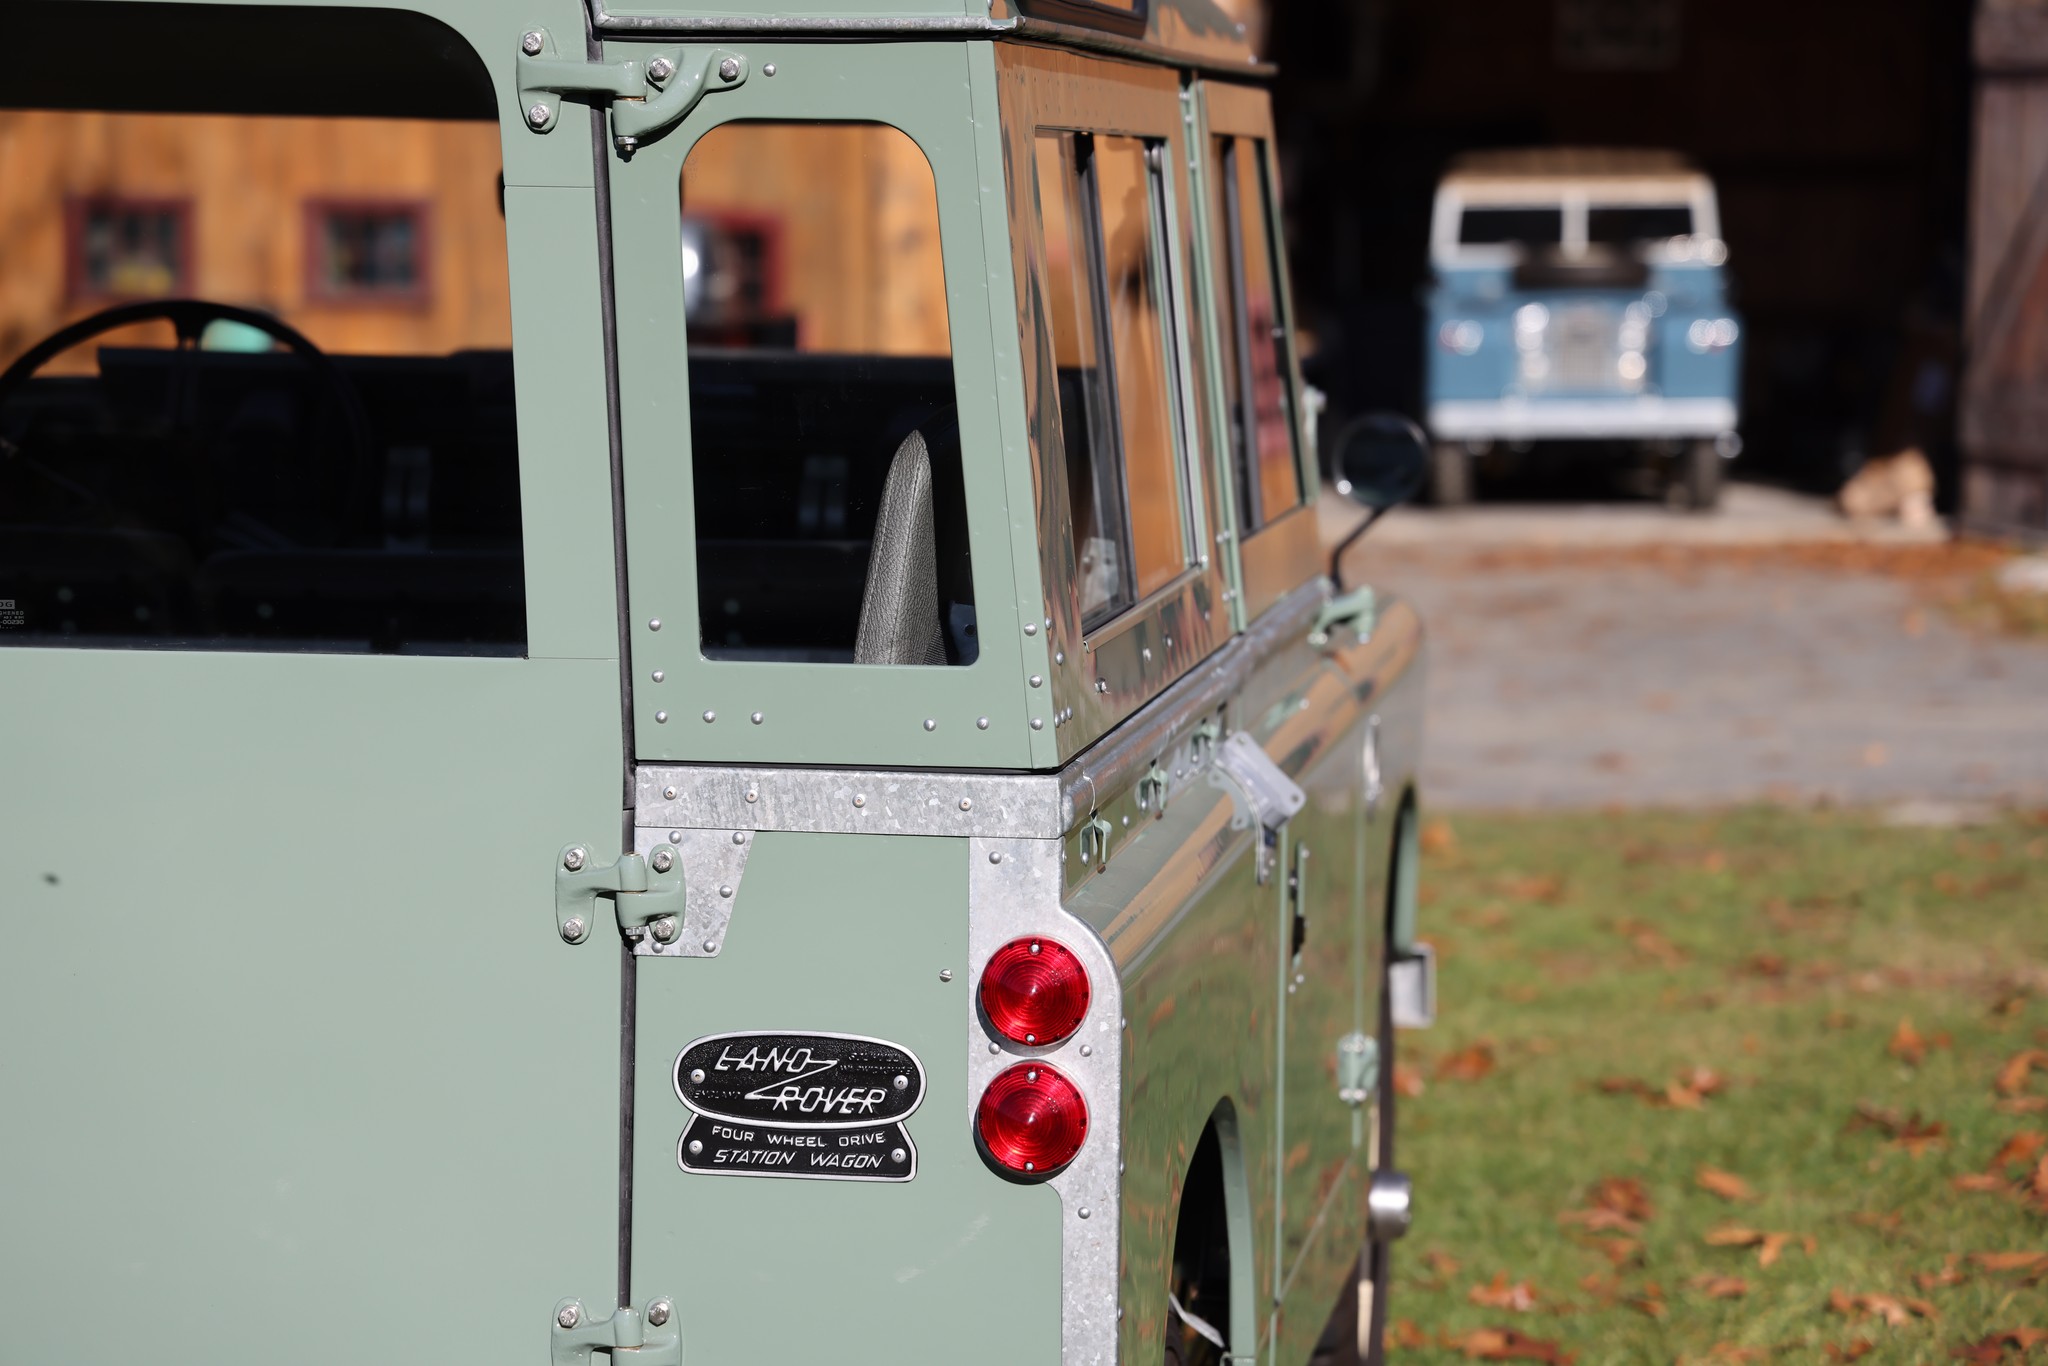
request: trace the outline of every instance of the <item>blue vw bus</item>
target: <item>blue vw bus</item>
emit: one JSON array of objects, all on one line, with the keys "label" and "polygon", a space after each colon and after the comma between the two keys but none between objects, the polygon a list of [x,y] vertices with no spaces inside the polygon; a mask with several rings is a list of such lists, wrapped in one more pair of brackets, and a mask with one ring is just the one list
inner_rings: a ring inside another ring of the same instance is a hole
[{"label": "blue vw bus", "polygon": [[1712,181],[1671,153],[1591,149],[1543,149],[1468,155],[1452,165],[1436,193],[1430,247],[1435,282],[1428,300],[1427,426],[1433,443],[1431,491],[1440,505],[1471,498],[1475,462],[1508,463],[1541,445],[1591,448],[1633,464],[1646,460],[1674,505],[1704,510],[1717,503],[1724,464],[1738,453],[1739,322],[1728,303],[1717,203]]}]

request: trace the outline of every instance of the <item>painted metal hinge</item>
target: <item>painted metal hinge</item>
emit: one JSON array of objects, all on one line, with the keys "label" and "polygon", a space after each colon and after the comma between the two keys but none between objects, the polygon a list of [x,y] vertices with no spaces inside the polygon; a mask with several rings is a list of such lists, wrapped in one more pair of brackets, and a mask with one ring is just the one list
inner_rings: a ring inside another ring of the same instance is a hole
[{"label": "painted metal hinge", "polygon": [[1350,626],[1361,643],[1369,641],[1377,622],[1378,602],[1374,590],[1369,586],[1359,588],[1325,602],[1319,610],[1308,637],[1309,644],[1320,649],[1331,641],[1331,629],[1342,624]]},{"label": "painted metal hinge", "polygon": [[649,860],[636,853],[623,855],[610,864],[596,864],[587,846],[571,844],[561,849],[556,870],[555,900],[560,937],[567,943],[581,944],[590,936],[599,896],[610,895],[621,936],[631,939],[643,931],[661,943],[669,943],[679,934],[686,903],[685,878],[672,850],[658,848]]},{"label": "painted metal hinge", "polygon": [[1367,1034],[1355,1032],[1342,1037],[1338,1045],[1336,1073],[1340,1101],[1353,1106],[1362,1106],[1369,1102],[1378,1083],[1379,1062],[1377,1040]]},{"label": "painted metal hinge", "polygon": [[1233,732],[1219,748],[1213,774],[1228,780],[1227,788],[1236,797],[1231,828],[1238,831],[1256,825],[1258,833],[1257,881],[1262,885],[1269,879],[1281,829],[1305,805],[1305,793],[1246,731]]},{"label": "painted metal hinge", "polygon": [[530,131],[546,134],[556,127],[565,96],[609,98],[614,144],[623,155],[629,155],[644,141],[659,136],[684,118],[706,94],[740,87],[750,74],[746,55],[723,48],[668,46],[649,50],[644,60],[603,63],[559,56],[549,30],[537,28],[523,34],[516,72],[521,107]]},{"label": "painted metal hinge", "polygon": [[603,1352],[611,1356],[612,1366],[684,1366],[680,1324],[675,1322],[672,1301],[663,1298],[652,1301],[644,1312],[628,1307],[617,1308],[608,1318],[590,1319],[579,1299],[564,1299],[557,1305],[551,1337],[551,1366],[591,1366],[593,1353]]}]

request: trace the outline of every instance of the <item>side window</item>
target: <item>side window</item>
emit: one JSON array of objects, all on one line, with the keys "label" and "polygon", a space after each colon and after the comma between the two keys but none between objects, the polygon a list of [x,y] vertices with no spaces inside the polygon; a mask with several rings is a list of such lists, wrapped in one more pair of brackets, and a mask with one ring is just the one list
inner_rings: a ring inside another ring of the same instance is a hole
[{"label": "side window", "polygon": [[1243,530],[1247,535],[1300,504],[1302,496],[1295,420],[1289,378],[1288,338],[1279,303],[1276,260],[1268,227],[1269,183],[1262,142],[1242,136],[1215,139],[1215,213],[1220,229],[1218,293],[1224,302],[1221,357],[1229,406],[1229,432],[1233,477]]},{"label": "side window", "polygon": [[708,130],[685,159],[679,188],[701,647],[706,658],[837,663],[936,665],[971,663],[978,650],[936,186],[929,161],[907,134],[883,124],[734,122]]},{"label": "side window", "polygon": [[1138,138],[1043,132],[1035,142],[1036,180],[1047,254],[1046,273],[1083,625],[1089,630],[1169,583],[1187,567],[1186,492],[1180,461],[1184,440],[1175,399],[1175,342],[1165,304],[1171,296],[1164,275],[1165,186],[1153,148]]},{"label": "side window", "polygon": [[204,73],[165,74],[114,98],[129,111],[101,109],[62,72],[12,81],[0,97],[0,219],[11,226],[0,264],[0,645],[519,655],[527,642],[508,286],[495,99],[479,59],[433,21],[387,11],[292,15],[304,50],[432,52],[442,70],[397,83],[363,75],[379,92],[375,117],[334,116],[350,102],[312,80],[246,89]]}]

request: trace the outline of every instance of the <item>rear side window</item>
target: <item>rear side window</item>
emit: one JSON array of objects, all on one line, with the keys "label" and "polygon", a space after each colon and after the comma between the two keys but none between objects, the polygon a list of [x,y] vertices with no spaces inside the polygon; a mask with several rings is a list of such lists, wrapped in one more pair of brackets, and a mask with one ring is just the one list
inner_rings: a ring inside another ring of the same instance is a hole
[{"label": "rear side window", "polygon": [[381,10],[329,17],[285,11],[294,47],[318,50],[321,24],[344,24],[354,46],[450,67],[374,84],[377,117],[352,117],[320,82],[249,84],[196,71],[167,72],[117,96],[126,109],[93,108],[88,86],[19,72],[0,89],[0,220],[10,224],[0,286],[0,644],[518,655],[526,641],[508,282],[494,98],[475,54],[433,22]]},{"label": "rear side window", "polygon": [[1666,205],[1590,206],[1588,210],[1588,240],[1595,243],[1625,246],[1689,235],[1693,232],[1693,215],[1689,206],[1681,204]]},{"label": "rear side window", "polygon": [[1035,142],[1036,182],[1047,254],[1046,277],[1083,629],[1097,625],[1173,581],[1187,566],[1185,488],[1180,471],[1184,439],[1176,403],[1175,340],[1165,306],[1164,183],[1154,148],[1140,139],[1060,132],[1041,134]]},{"label": "rear side window", "polygon": [[1458,240],[1461,245],[1556,245],[1562,242],[1563,214],[1561,207],[1485,207],[1464,209],[1460,220]]},{"label": "rear side window", "polygon": [[1244,137],[1219,137],[1214,144],[1215,215],[1219,228],[1219,296],[1224,300],[1221,350],[1229,408],[1232,464],[1242,528],[1249,534],[1300,504],[1302,496],[1289,372],[1288,339],[1277,286],[1278,271],[1266,210],[1271,198],[1264,142]]},{"label": "rear side window", "polygon": [[926,665],[969,664],[978,652],[936,186],[929,161],[906,133],[883,124],[736,122],[713,127],[688,153],[681,176],[682,245],[701,650],[711,659]]}]

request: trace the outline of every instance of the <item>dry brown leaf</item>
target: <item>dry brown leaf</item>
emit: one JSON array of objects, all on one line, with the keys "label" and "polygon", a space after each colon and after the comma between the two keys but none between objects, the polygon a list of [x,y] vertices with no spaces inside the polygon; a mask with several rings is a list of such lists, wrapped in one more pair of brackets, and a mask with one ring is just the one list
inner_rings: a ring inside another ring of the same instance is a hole
[{"label": "dry brown leaf", "polygon": [[1495,1053],[1490,1042],[1482,1041],[1450,1054],[1439,1060],[1434,1069],[1434,1075],[1439,1080],[1477,1081],[1490,1074],[1495,1069]]},{"label": "dry brown leaf", "polygon": [[2006,1190],[2009,1184],[2007,1179],[1995,1173],[1967,1173],[1954,1177],[1951,1183],[1954,1189],[1965,1192],[1998,1192]]},{"label": "dry brown leaf", "polygon": [[1426,1083],[1420,1070],[1404,1063],[1397,1061],[1394,1066],[1394,1088],[1398,1096],[1409,1098],[1419,1097],[1426,1090]]},{"label": "dry brown leaf", "polygon": [[1759,1266],[1768,1268],[1779,1259],[1784,1249],[1796,1242],[1801,1243],[1810,1257],[1816,1249],[1818,1242],[1810,1235],[1799,1235],[1787,1232],[1765,1232],[1741,1226],[1729,1225],[1710,1230],[1703,1238],[1711,1246],[1759,1247]]},{"label": "dry brown leaf", "polygon": [[1461,1264],[1455,1257],[1440,1248],[1432,1248],[1422,1254],[1421,1260],[1438,1276],[1448,1278],[1456,1274],[1460,1269]]},{"label": "dry brown leaf", "polygon": [[1588,1191],[1588,1204],[1595,1208],[1609,1210],[1639,1221],[1647,1221],[1654,1216],[1654,1209],[1640,1178],[1611,1176],[1601,1177]]},{"label": "dry brown leaf", "polygon": [[1384,1343],[1387,1350],[1404,1350],[1428,1347],[1429,1343],[1428,1337],[1414,1320],[1404,1318],[1395,1320],[1385,1328]]},{"label": "dry brown leaf", "polygon": [[1942,1270],[1934,1273],[1917,1273],[1914,1278],[1917,1285],[1925,1291],[1960,1284],[1964,1279],[1964,1275],[1958,1265],[1960,1259],[1958,1254],[1949,1254],[1945,1259]]},{"label": "dry brown leaf", "polygon": [[1708,1231],[1704,1236],[1704,1241],[1710,1246],[1726,1246],[1749,1247],[1761,1242],[1766,1235],[1761,1232],[1741,1226],[1727,1225]]},{"label": "dry brown leaf", "polygon": [[1569,1366],[1575,1359],[1573,1354],[1563,1351],[1557,1342],[1531,1338],[1513,1329],[1501,1328],[1477,1329],[1460,1337],[1444,1336],[1441,1345],[1460,1351],[1469,1359],[1497,1361],[1508,1360],[1522,1360],[1549,1363],[1553,1366]]},{"label": "dry brown leaf", "polygon": [[2048,1264],[2048,1252],[2038,1251],[2009,1251],[2005,1252],[1982,1252],[1970,1254],[1970,1259],[1985,1270],[1996,1272],[2031,1269]]},{"label": "dry brown leaf", "polygon": [[1634,1238],[1616,1238],[1592,1240],[1592,1245],[1602,1252],[1616,1269],[1637,1263],[1642,1258],[1643,1244]]},{"label": "dry brown leaf", "polygon": [[1781,955],[1770,953],[1756,953],[1746,960],[1743,966],[1744,971],[1752,975],[1768,978],[1781,978],[1787,974],[1787,962]]},{"label": "dry brown leaf", "polygon": [[1748,1282],[1743,1278],[1709,1273],[1694,1277],[1686,1283],[1691,1286],[1702,1290],[1711,1298],[1721,1299],[1740,1298],[1748,1292]]},{"label": "dry brown leaf", "polygon": [[1928,1045],[1915,1029],[1909,1016],[1901,1019],[1887,1047],[1887,1053],[1911,1065],[1918,1065],[1923,1059]]},{"label": "dry brown leaf", "polygon": [[1941,1122],[1923,1122],[1916,1112],[1895,1137],[1890,1140],[1892,1144],[1903,1148],[1916,1159],[1923,1155],[1930,1147],[1946,1147],[1945,1124]]},{"label": "dry brown leaf", "polygon": [[1701,1188],[1725,1200],[1733,1202],[1753,1200],[1757,1197],[1746,1181],[1737,1175],[1703,1164],[1696,1173],[1696,1184]]},{"label": "dry brown leaf", "polygon": [[2036,1345],[2048,1341],[2048,1329],[2016,1328],[1995,1332],[1973,1344],[1955,1349],[1952,1355],[1965,1361],[1991,1366],[2013,1359],[2007,1355],[2007,1347],[2015,1349],[2022,1358]]},{"label": "dry brown leaf", "polygon": [[1526,1312],[1534,1307],[1539,1297],[1538,1291],[1526,1281],[1510,1283],[1505,1272],[1499,1272],[1490,1284],[1470,1288],[1467,1298],[1470,1303],[1484,1307]]},{"label": "dry brown leaf", "polygon": [[2022,1115],[2048,1112],[2048,1096],[2019,1096],[2021,1097],[2004,1098],[1994,1102],[1994,1107],[2002,1113],[2013,1115]]},{"label": "dry brown leaf", "polygon": [[1905,1326],[1915,1316],[1931,1320],[1939,1318],[1938,1310],[1927,1300],[1876,1293],[1854,1295],[1836,1288],[1830,1294],[1829,1309],[1854,1319],[1873,1313],[1893,1327]]},{"label": "dry brown leaf", "polygon": [[1420,842],[1423,853],[1435,855],[1449,855],[1457,852],[1458,842],[1454,830],[1448,821],[1439,819],[1426,822],[1421,833]]},{"label": "dry brown leaf", "polygon": [[1631,1234],[1641,1231],[1641,1223],[1611,1209],[1595,1208],[1566,1211],[1559,1216],[1559,1223],[1581,1226],[1593,1233],[1608,1232]]},{"label": "dry brown leaf", "polygon": [[2036,1069],[2048,1071],[2048,1050],[2030,1049],[2016,1054],[2001,1067],[1994,1084],[2000,1096],[2013,1097],[2020,1095],[2026,1088],[2031,1072]]},{"label": "dry brown leaf", "polygon": [[1853,1213],[1849,1216],[1850,1221],[1861,1226],[1873,1228],[1884,1234],[1896,1233],[1901,1227],[1904,1219],[1903,1211],[1892,1211],[1888,1212],[1863,1212]]},{"label": "dry brown leaf", "polygon": [[1637,1295],[1625,1299],[1623,1303],[1654,1319],[1662,1319],[1667,1315],[1668,1309],[1660,1285],[1653,1281],[1645,1281]]},{"label": "dry brown leaf", "polygon": [[1829,1360],[1847,1362],[1857,1360],[1875,1350],[1875,1343],[1870,1339],[1858,1338],[1840,1346],[1828,1343],[1824,1349]]},{"label": "dry brown leaf", "polygon": [[1994,1171],[2002,1167],[2030,1163],[2048,1144],[2048,1134],[2037,1131],[2028,1130],[2014,1135],[2003,1144],[1987,1165],[1987,1171]]}]

